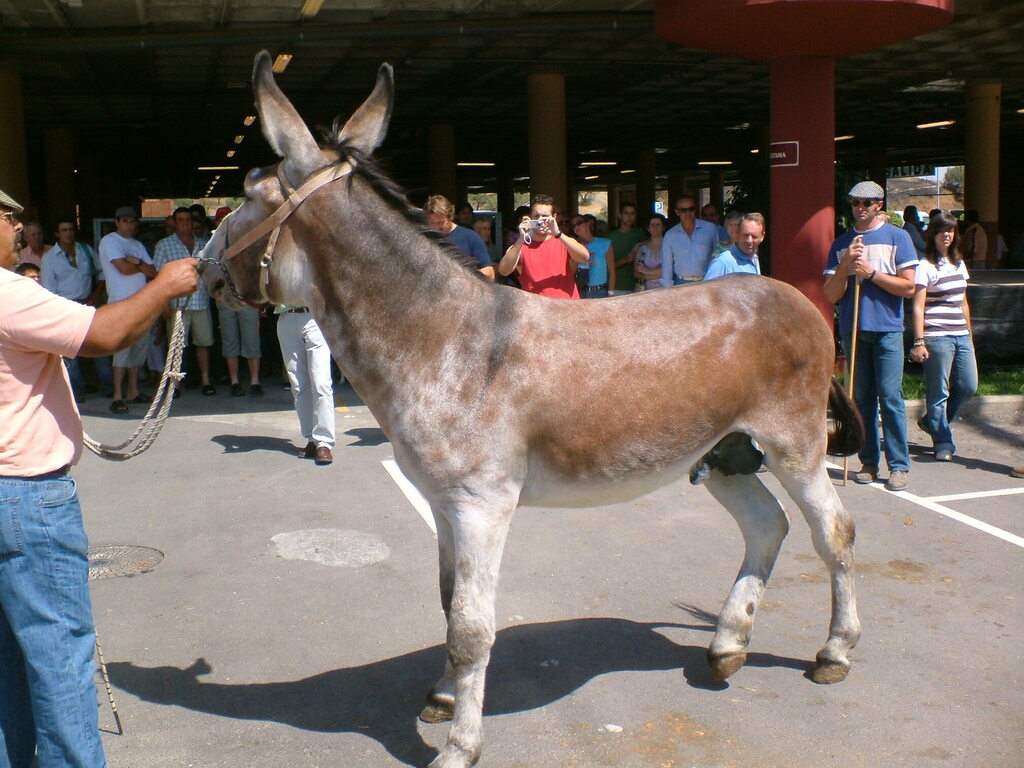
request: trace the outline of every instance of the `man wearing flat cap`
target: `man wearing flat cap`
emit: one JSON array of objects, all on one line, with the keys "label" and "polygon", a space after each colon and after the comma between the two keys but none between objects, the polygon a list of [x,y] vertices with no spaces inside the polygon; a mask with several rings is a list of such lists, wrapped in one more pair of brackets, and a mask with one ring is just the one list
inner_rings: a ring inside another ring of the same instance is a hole
[{"label": "man wearing flat cap", "polygon": [[178,262],[131,298],[97,308],[56,296],[33,280],[15,273],[16,247],[23,225],[16,219],[23,207],[0,189],[0,573],[0,741],[5,767],[27,768],[37,760],[39,768],[104,768],[106,764],[99,734],[94,679],[95,633],[88,584],[87,542],[75,484],[69,473],[82,452],[82,426],[62,357],[109,355],[141,338],[171,299],[190,294],[198,284],[194,260]]},{"label": "man wearing flat cap", "polygon": [[[824,290],[830,301],[839,305],[840,335],[847,359],[855,356],[854,399],[865,425],[865,441],[859,453],[863,467],[853,476],[856,482],[865,484],[877,481],[881,454],[877,423],[880,410],[885,453],[889,474],[885,487],[891,491],[905,490],[909,482],[909,450],[907,445],[905,408],[902,390],[904,352],[903,339],[904,322],[903,311],[904,299],[912,297],[915,289],[915,269],[918,262],[917,253],[907,232],[888,223],[884,213],[884,189],[874,181],[862,181],[848,192],[855,225],[834,241],[828,255]],[[860,284],[856,350],[852,349],[855,295]]]}]

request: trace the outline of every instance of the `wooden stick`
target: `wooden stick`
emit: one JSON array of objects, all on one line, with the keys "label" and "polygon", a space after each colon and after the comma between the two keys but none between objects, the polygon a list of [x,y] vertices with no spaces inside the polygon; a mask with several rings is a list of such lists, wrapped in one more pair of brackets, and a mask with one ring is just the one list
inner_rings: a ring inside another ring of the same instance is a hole
[{"label": "wooden stick", "polygon": [[[855,279],[854,303],[854,307],[851,348],[848,360],[848,376],[847,387],[849,396],[853,401],[854,395],[854,380],[859,320],[859,310],[861,283],[860,279]],[[847,486],[848,462],[848,456],[844,457],[843,472],[843,486]]]}]

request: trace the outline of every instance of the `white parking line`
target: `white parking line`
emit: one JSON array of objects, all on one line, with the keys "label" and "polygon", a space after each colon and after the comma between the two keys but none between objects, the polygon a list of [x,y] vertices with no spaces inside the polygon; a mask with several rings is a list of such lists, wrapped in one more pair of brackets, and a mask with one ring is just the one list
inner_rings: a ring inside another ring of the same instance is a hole
[{"label": "white parking line", "polygon": [[959,500],[963,499],[984,498],[1020,494],[1024,494],[1024,488],[1016,488],[1012,489],[1003,489],[987,491],[945,495],[924,497],[933,502]]},{"label": "white parking line", "polygon": [[[1024,538],[1013,534],[937,503],[937,500],[952,500],[960,498],[980,498],[986,496],[994,496],[1005,495],[1020,492],[1020,489],[1011,489],[1003,491],[994,491],[931,497],[921,497],[907,491],[893,492],[885,490],[883,485],[876,483],[870,483],[868,487],[914,503],[921,507],[945,516],[1024,549]],[[842,471],[842,466],[829,462],[828,466]]]},{"label": "white parking line", "polygon": [[436,537],[437,533],[435,524],[429,503],[403,474],[393,459],[382,460],[383,466]]}]

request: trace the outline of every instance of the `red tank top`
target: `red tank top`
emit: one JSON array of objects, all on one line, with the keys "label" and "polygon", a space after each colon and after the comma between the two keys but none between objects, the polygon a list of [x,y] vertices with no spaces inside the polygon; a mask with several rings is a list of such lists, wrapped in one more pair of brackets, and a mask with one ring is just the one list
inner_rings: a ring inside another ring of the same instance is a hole
[{"label": "red tank top", "polygon": [[579,293],[573,275],[573,266],[566,248],[556,237],[549,237],[541,242],[535,241],[529,245],[522,244],[520,260],[522,268],[519,278],[520,285],[524,290],[549,297],[579,299]]}]

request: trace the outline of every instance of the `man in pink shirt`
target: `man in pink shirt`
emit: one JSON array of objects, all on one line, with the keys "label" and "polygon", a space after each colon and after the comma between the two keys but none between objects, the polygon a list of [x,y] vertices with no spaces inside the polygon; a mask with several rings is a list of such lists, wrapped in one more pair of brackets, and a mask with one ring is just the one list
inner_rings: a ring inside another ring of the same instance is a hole
[{"label": "man in pink shirt", "polygon": [[0,189],[0,743],[12,768],[27,768],[36,757],[40,768],[104,768],[106,764],[99,735],[93,672],[95,634],[88,585],[87,541],[71,468],[79,459],[82,447],[82,426],[62,357],[108,355],[129,345],[146,333],[171,299],[190,294],[198,284],[194,259],[178,260],[132,298],[97,308],[58,297],[31,279],[15,273],[22,207]]}]

